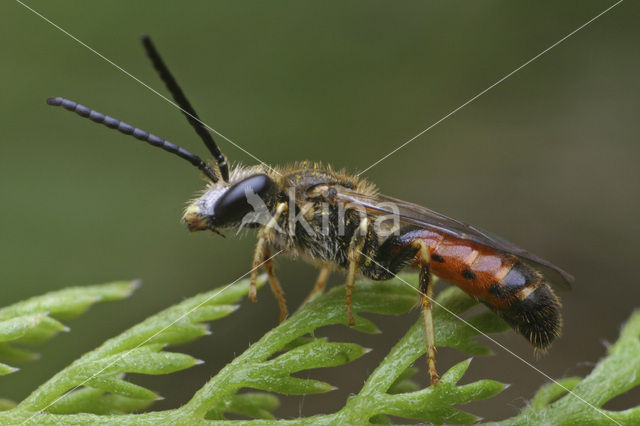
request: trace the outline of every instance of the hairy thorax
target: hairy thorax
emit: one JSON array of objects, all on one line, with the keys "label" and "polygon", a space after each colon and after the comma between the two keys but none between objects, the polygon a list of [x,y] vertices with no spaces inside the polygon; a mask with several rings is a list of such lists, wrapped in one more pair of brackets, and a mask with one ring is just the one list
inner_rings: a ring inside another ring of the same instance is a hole
[{"label": "hairy thorax", "polygon": [[[267,237],[270,244],[277,250],[282,250],[290,256],[300,257],[312,264],[334,267],[344,267],[348,264],[347,255],[349,243],[361,219],[360,213],[352,209],[326,199],[310,196],[314,188],[323,185],[339,186],[373,195],[377,192],[374,186],[363,180],[315,163],[303,163],[281,169],[280,186],[286,190],[288,194],[283,194],[289,202],[288,210],[281,215],[278,221],[278,228],[270,231]],[[295,199],[295,204],[289,201]]]}]

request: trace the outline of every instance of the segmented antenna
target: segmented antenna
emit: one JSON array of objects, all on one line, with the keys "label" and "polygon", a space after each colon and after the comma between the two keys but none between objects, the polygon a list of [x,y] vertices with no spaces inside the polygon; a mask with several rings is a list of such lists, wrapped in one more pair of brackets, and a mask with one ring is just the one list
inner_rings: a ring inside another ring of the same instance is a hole
[{"label": "segmented antenna", "polygon": [[77,103],[61,97],[47,98],[47,105],[60,106],[81,116],[114,129],[148,143],[178,156],[188,161],[200,170],[210,179],[216,183],[218,179],[215,172],[199,157],[172,143],[157,136],[123,122],[114,118],[98,112]]},{"label": "segmented antenna", "polygon": [[167,88],[191,125],[203,141],[210,152],[217,161],[222,178],[226,182],[228,182],[229,174],[228,165],[224,156],[221,152],[214,140],[211,134],[204,125],[186,97],[157,50],[148,35],[142,35],[141,39],[146,52]]}]

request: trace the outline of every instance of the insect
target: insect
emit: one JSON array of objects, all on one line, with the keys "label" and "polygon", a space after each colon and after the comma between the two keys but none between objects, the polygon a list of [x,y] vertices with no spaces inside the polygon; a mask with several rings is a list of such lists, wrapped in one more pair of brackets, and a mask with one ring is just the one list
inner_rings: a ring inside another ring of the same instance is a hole
[{"label": "insect", "polygon": [[274,272],[271,254],[275,249],[292,256],[299,256],[320,268],[320,274],[311,294],[323,292],[330,270],[346,270],[346,317],[349,325],[355,324],[351,309],[351,298],[357,274],[376,280],[389,280],[406,267],[419,270],[420,299],[425,328],[428,369],[432,385],[439,381],[435,363],[435,339],[431,308],[434,275],[453,283],[498,314],[537,349],[544,351],[559,334],[562,323],[559,300],[548,283],[568,286],[573,277],[558,267],[512,244],[491,236],[478,229],[423,207],[382,195],[372,184],[358,177],[314,163],[305,162],[278,169],[265,165],[231,167],[163,61],[149,37],[143,36],[142,41],[148,56],[177,103],[216,161],[209,164],[196,155],[166,140],[61,97],[47,99],[48,105],[59,106],[181,157],[203,172],[209,182],[203,192],[187,206],[183,219],[190,231],[210,230],[216,233],[248,227],[258,229],[249,297],[255,301],[258,266],[266,270],[270,285],[279,302],[281,322],[287,315],[284,293]]}]

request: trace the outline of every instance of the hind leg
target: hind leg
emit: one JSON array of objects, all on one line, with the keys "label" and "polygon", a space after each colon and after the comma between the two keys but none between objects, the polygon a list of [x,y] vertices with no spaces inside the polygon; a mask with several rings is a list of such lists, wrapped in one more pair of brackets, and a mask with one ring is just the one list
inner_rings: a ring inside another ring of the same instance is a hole
[{"label": "hind leg", "polygon": [[412,244],[419,249],[420,263],[419,282],[420,298],[425,329],[425,338],[427,365],[431,384],[435,385],[439,383],[439,377],[436,369],[435,356],[436,351],[434,326],[432,314],[433,286],[433,276],[430,269],[430,254],[429,249],[424,241],[418,240]]},{"label": "hind leg", "polygon": [[362,266],[362,272],[371,279],[378,280],[387,280],[392,278],[405,267],[417,263],[419,270],[419,283],[420,301],[425,331],[426,359],[431,384],[439,384],[439,377],[436,370],[435,355],[436,350],[434,325],[432,315],[433,285],[433,277],[430,267],[431,256],[429,247],[423,240],[414,238],[409,235],[410,229],[404,232],[401,230],[399,237],[390,237],[377,249],[375,259],[366,255],[370,262]]}]

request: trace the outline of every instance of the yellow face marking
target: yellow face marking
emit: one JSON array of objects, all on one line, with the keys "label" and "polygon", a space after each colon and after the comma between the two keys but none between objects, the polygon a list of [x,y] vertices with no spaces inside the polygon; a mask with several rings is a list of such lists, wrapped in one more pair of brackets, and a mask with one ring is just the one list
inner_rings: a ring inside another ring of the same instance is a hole
[{"label": "yellow face marking", "polygon": [[190,204],[185,211],[184,217],[186,217],[190,215],[196,215],[200,213],[201,211],[201,209],[197,206],[194,204]]},{"label": "yellow face marking", "polygon": [[206,218],[201,215],[201,209],[195,205],[191,204],[186,210],[183,216],[182,220],[187,224],[188,228],[191,232],[207,229],[208,225],[207,224]]}]

